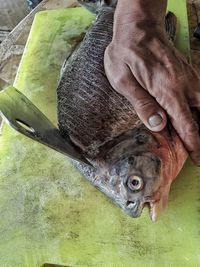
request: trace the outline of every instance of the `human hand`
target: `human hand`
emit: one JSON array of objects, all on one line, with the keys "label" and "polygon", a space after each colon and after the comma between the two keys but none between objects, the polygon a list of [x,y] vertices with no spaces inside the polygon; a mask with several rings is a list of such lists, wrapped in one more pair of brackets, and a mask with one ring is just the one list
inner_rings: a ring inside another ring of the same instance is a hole
[{"label": "human hand", "polygon": [[163,24],[160,19],[158,23],[142,20],[134,21],[130,19],[124,23],[117,18],[114,25],[114,33],[112,42],[107,48],[105,54],[105,68],[107,76],[113,88],[128,99],[132,104],[143,123],[152,131],[161,131],[166,125],[168,117],[184,144],[191,157],[196,164],[200,166],[200,141],[198,124],[192,115],[191,108],[194,107],[200,111],[200,78],[196,72],[180,53],[173,47],[166,36]]}]

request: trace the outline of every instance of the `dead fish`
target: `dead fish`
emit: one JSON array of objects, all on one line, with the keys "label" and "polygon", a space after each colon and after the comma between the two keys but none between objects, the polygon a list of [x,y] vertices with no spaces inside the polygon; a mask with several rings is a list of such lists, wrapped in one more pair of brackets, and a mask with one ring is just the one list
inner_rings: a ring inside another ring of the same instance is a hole
[{"label": "dead fish", "polygon": [[[93,185],[103,192],[109,197],[128,214],[133,217],[139,217],[144,207],[148,206],[150,210],[150,217],[154,221],[160,213],[166,206],[171,184],[180,171],[187,157],[187,153],[184,148],[183,144],[170,124],[162,132],[156,133],[152,132],[145,127],[138,118],[134,109],[129,102],[112,88],[105,74],[104,67],[104,52],[107,46],[112,41],[113,27],[113,19],[116,3],[116,1],[79,1],[90,10],[98,14],[95,22],[88,32],[79,47],[67,61],[62,72],[62,76],[57,90],[58,112],[59,129],[64,137],[69,135],[73,143],[80,148],[85,157],[93,164],[94,168],[76,162],[76,166]],[[167,26],[170,30],[169,23],[167,20]]]}]

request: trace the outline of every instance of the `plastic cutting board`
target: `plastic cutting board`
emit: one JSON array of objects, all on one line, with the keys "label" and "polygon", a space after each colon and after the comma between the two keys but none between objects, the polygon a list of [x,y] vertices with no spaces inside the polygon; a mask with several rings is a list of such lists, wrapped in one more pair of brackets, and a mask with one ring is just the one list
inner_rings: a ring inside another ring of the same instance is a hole
[{"label": "plastic cutting board", "polygon": [[[157,223],[151,223],[146,209],[140,219],[132,219],[125,214],[101,193],[97,190],[71,166],[68,158],[28,139],[5,125],[0,140],[0,267],[40,267],[46,262],[71,266],[84,267],[88,266],[107,267],[200,267],[200,169],[187,162],[179,177],[175,181],[171,189],[168,208]],[[56,124],[56,87],[62,62],[65,57],[70,53],[71,49],[94,18],[89,12],[81,8],[75,8],[62,10],[41,12],[36,15],[28,41],[20,66],[16,80],[15,85],[41,109],[52,121]],[[187,56],[189,49],[189,41],[186,6],[185,0],[172,0],[169,4],[169,9],[175,12],[179,20],[179,27],[177,39],[177,45]]]}]

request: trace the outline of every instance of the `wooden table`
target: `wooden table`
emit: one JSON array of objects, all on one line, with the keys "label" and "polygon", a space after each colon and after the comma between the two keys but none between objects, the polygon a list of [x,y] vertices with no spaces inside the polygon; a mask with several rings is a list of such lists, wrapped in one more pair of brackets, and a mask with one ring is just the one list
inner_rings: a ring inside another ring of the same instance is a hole
[{"label": "wooden table", "polygon": [[12,30],[29,12],[28,6],[26,0],[0,0],[0,42],[5,39]]},{"label": "wooden table", "polygon": [[8,36],[0,45],[0,78],[2,78],[8,82],[13,83],[15,78],[16,74],[25,46],[31,27],[35,15],[38,11],[65,8],[71,6],[77,5],[76,0],[45,0],[41,3],[30,13],[20,22]]}]

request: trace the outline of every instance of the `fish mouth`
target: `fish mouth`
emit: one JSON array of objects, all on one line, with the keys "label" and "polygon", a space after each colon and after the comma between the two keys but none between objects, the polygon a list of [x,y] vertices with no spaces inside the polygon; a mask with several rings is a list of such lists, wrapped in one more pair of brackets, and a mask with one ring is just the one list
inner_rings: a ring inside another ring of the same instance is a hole
[{"label": "fish mouth", "polygon": [[139,201],[127,201],[126,205],[126,209],[125,209],[126,211],[131,217],[136,218],[141,216],[143,209],[146,203],[143,203]]},{"label": "fish mouth", "polygon": [[155,221],[157,217],[155,213],[155,211],[154,207],[155,203],[151,202],[144,202],[142,203],[138,201],[127,201],[126,206],[126,211],[131,217],[136,218],[140,217],[142,213],[144,208],[148,208],[150,217],[152,221]]},{"label": "fish mouth", "polygon": [[125,210],[131,217],[135,218],[140,217],[144,208],[146,207],[150,210],[149,211],[150,218],[154,223],[166,207],[167,205],[168,197],[170,186],[171,185],[167,185],[162,191],[162,194],[158,194],[160,195],[160,197],[156,199],[157,200],[148,197],[148,200],[143,201],[139,200],[133,201],[127,201]]}]

